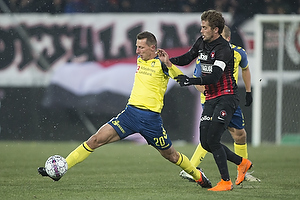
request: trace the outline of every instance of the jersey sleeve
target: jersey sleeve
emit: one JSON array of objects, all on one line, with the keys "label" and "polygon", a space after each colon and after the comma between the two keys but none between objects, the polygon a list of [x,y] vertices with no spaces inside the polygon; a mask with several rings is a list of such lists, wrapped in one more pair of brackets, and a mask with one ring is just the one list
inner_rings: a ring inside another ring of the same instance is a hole
[{"label": "jersey sleeve", "polygon": [[170,61],[174,64],[180,66],[188,65],[190,63],[198,56],[198,52],[201,41],[202,43],[202,39],[200,36],[188,52],[180,56],[176,57],[170,58]]},{"label": "jersey sleeve", "polygon": [[244,49],[241,48],[236,50],[240,55],[241,57],[241,60],[239,64],[239,65],[242,69],[246,69],[248,66],[248,61],[246,51]]},{"label": "jersey sleeve", "polygon": [[182,71],[173,64],[172,65],[169,69],[168,67],[168,74],[171,78],[175,79],[173,78],[176,77],[181,74],[183,74]]},{"label": "jersey sleeve", "polygon": [[199,58],[196,60],[196,66],[194,71],[193,76],[197,78],[201,76],[202,75],[202,71],[201,64]]}]

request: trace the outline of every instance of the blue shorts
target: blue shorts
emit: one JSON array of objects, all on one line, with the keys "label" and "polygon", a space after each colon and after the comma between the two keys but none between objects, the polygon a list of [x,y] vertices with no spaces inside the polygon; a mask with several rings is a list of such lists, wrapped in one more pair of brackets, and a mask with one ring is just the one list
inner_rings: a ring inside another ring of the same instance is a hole
[{"label": "blue shorts", "polygon": [[163,126],[161,115],[158,113],[147,110],[140,109],[130,105],[128,105],[124,110],[115,117],[111,119],[108,123],[114,128],[122,140],[126,137],[135,133],[139,133],[145,138],[148,143],[158,149],[163,150],[170,148],[173,145],[167,134]]},{"label": "blue shorts", "polygon": [[228,126],[228,127],[232,127],[238,129],[244,129],[245,125],[244,117],[241,109],[239,105],[235,112]]},{"label": "blue shorts", "polygon": [[[230,127],[238,129],[244,129],[245,125],[244,117],[241,109],[240,106],[238,106],[232,117],[230,122],[229,123],[228,127]],[[202,104],[202,107],[204,107],[204,104]]]}]

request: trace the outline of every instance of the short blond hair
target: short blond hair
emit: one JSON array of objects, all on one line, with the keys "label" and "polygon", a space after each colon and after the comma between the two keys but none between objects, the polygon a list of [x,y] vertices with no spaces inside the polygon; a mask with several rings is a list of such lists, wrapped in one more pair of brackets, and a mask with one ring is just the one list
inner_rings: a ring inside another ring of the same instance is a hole
[{"label": "short blond hair", "polygon": [[226,25],[224,27],[223,34],[221,34],[225,37],[223,38],[231,38],[231,32],[230,28]]}]

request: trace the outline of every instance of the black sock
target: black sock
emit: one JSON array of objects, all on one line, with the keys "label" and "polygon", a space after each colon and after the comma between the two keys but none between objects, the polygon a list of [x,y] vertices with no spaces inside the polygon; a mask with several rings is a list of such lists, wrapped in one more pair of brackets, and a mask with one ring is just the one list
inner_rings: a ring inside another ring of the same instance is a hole
[{"label": "black sock", "polygon": [[216,163],[218,167],[219,171],[221,175],[221,178],[226,181],[230,180],[229,172],[228,171],[227,160],[227,156],[225,151],[223,147],[222,145],[222,147],[212,152]]},{"label": "black sock", "polygon": [[233,152],[227,147],[224,145],[223,144],[223,149],[225,150],[227,157],[228,161],[235,163],[237,165],[239,165],[242,161],[242,157],[238,155]]}]

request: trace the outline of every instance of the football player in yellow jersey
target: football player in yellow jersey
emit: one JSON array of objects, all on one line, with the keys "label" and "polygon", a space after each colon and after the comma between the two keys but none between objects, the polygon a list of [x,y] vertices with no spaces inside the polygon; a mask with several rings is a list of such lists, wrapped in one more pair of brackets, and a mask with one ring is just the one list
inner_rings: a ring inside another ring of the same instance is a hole
[{"label": "football player in yellow jersey", "polygon": [[[228,129],[232,136],[234,140],[234,149],[236,154],[244,158],[248,158],[246,135],[244,119],[240,106],[239,105],[231,120],[228,126]],[[234,51],[234,77],[237,83],[238,78],[239,66],[242,70],[242,77],[245,85],[246,93],[246,102],[245,106],[250,106],[252,102],[251,87],[251,76],[248,63],[247,55],[244,49],[240,47],[231,44]],[[197,166],[201,163],[208,151],[202,148],[201,144],[199,144],[193,155],[191,159],[191,163]],[[230,42],[231,32],[229,27],[225,25],[224,29],[222,33],[223,38]],[[196,89],[201,92],[201,104],[203,105],[205,101],[205,87],[200,85],[195,85]],[[196,63],[196,67],[194,73],[194,77],[199,77],[201,73],[201,67],[197,59]],[[245,181],[255,181],[260,182],[259,179],[251,175],[248,171],[245,176]],[[180,176],[186,179],[193,181],[189,175],[183,171],[181,171]]]},{"label": "football player in yellow jersey", "polygon": [[[176,151],[163,126],[162,119],[160,114],[163,107],[163,101],[169,79],[177,76],[182,73],[177,67],[170,62],[168,54],[162,49],[157,49],[157,42],[155,36],[151,33],[146,31],[138,34],[136,42],[136,52],[138,56],[137,61],[137,68],[134,82],[130,97],[126,108],[115,117],[105,124],[93,135],[86,141],[69,154],[66,158],[68,166],[68,170],[78,163],[84,160],[96,149],[104,145],[121,140],[135,133],[139,133],[145,138],[148,143],[158,150],[163,157],[182,168],[186,172],[202,187],[210,188],[212,187],[210,182],[201,171],[196,169],[185,155]],[[39,167],[38,172],[43,176],[49,176],[44,167]],[[57,182],[61,177],[51,178]]]}]

